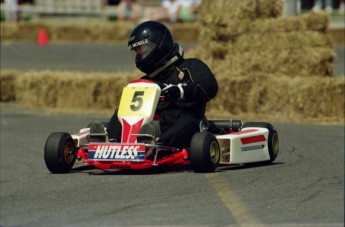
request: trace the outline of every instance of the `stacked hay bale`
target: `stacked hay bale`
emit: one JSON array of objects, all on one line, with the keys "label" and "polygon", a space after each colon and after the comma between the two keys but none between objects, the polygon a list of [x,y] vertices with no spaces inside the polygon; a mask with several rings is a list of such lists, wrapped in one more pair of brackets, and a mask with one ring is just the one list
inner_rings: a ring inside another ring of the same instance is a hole
[{"label": "stacked hay bale", "polygon": [[[39,32],[42,28],[46,30],[50,42],[96,42],[103,43],[126,42],[131,31],[137,24],[133,22],[97,23],[99,24],[75,24],[63,23],[35,22],[29,23],[21,22],[16,24],[3,22],[1,25],[1,31],[0,35],[1,41],[28,41],[35,42]],[[177,39],[181,42],[196,42],[197,25],[193,23],[189,23],[187,24],[181,24],[169,25],[169,27]]]},{"label": "stacked hay bale", "polygon": [[246,0],[240,1],[214,0],[212,1],[203,1],[199,18],[200,31],[199,40],[199,47],[196,52],[197,56],[206,61],[215,73],[220,85],[219,95],[209,109],[215,109],[225,113],[236,114],[242,114],[251,113],[276,115],[282,118],[336,118],[341,121],[344,119],[344,79],[342,78],[337,81],[332,78],[333,72],[333,59],[335,55],[331,43],[326,34],[328,23],[328,16],[324,14],[318,14],[312,13],[301,16],[289,18],[282,18],[282,0]]},{"label": "stacked hay bale", "polygon": [[48,37],[51,42],[64,42],[68,41],[73,42],[103,42],[101,43],[124,41],[128,39],[128,35],[132,28],[136,25],[132,23],[112,23],[90,24],[80,24],[48,23],[40,22],[32,23],[28,23],[22,22],[17,24],[9,23],[3,23],[1,26],[1,32],[0,36],[2,41],[31,41],[35,42],[37,39],[38,33],[41,28],[44,28],[47,32],[49,37]]},{"label": "stacked hay bale", "polygon": [[119,105],[120,96],[123,88],[131,81],[139,77],[138,73],[134,72],[120,73],[89,73],[73,72],[33,71],[25,72],[9,70],[3,70],[0,75],[1,88],[0,91],[1,102],[12,101],[28,106],[43,107],[54,109],[75,111],[80,110],[112,110]]},{"label": "stacked hay bale", "polygon": [[15,90],[17,80],[19,76],[18,72],[13,70],[7,70],[4,72],[5,71],[1,71],[0,76],[0,102],[11,102],[16,100],[16,88]]}]

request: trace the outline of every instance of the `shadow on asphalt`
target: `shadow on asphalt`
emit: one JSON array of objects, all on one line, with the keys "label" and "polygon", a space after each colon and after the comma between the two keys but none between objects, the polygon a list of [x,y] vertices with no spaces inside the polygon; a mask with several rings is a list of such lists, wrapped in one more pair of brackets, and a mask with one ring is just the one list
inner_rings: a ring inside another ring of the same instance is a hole
[{"label": "shadow on asphalt", "polygon": [[[84,166],[79,166],[72,169],[70,173],[86,173],[90,175],[100,176],[119,175],[144,175],[165,174],[169,174],[185,172],[194,172],[189,166],[173,167],[168,167],[164,166],[141,170],[121,170],[107,171],[100,169],[98,169],[93,166],[83,165]],[[228,171],[243,170],[252,168],[256,168],[271,167],[284,164],[284,162],[276,162],[267,164],[263,163],[257,163],[229,165],[222,164],[217,168],[215,172],[223,172]]]},{"label": "shadow on asphalt", "polygon": [[230,165],[220,165],[217,170],[219,172],[228,171],[241,170],[253,168],[259,168],[272,166],[281,165],[285,163],[283,162],[276,162],[272,163],[267,163],[269,164],[263,163],[250,163],[246,164]]},{"label": "shadow on asphalt", "polygon": [[81,166],[75,167],[73,168],[70,173],[86,173],[90,175],[97,175],[101,176],[114,175],[145,175],[162,174],[177,173],[184,172],[188,172],[192,171],[189,167],[185,166],[177,167],[168,167],[164,166],[158,167],[154,167],[149,169],[137,170],[121,170],[107,171],[100,169],[98,169],[93,166],[83,165],[85,166]]}]

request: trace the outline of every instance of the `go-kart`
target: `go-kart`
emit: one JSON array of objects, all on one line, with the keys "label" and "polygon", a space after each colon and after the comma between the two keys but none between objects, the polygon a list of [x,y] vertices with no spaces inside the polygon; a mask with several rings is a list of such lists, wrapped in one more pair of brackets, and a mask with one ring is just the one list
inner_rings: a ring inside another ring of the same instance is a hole
[{"label": "go-kart", "polygon": [[[77,133],[71,135],[65,132],[54,132],[47,139],[44,150],[44,159],[48,170],[52,173],[65,173],[70,172],[77,158],[86,164],[105,171],[124,170],[136,170],[147,169],[159,166],[188,166],[196,172],[212,172],[220,165],[225,165],[255,163],[271,163],[276,159],[279,149],[278,133],[270,123],[262,122],[249,122],[243,123],[239,120],[207,120],[206,117],[200,121],[200,131],[193,136],[189,147],[179,148],[165,146],[156,143],[159,129],[155,116],[156,109],[161,97],[161,87],[154,82],[140,79],[129,83],[123,90],[118,110],[118,118],[122,126],[122,141],[109,141],[105,131],[108,123],[103,121],[104,129],[98,133],[90,132],[90,126],[82,129]],[[145,131],[145,127],[151,129]],[[104,138],[98,141],[97,138]],[[148,125],[153,127],[146,127]]]}]

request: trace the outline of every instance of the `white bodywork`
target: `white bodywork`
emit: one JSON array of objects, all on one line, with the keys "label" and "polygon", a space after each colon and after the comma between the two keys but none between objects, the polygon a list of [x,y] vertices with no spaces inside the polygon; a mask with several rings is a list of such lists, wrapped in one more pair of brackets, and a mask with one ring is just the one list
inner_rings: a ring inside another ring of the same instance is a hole
[{"label": "white bodywork", "polygon": [[[270,160],[267,141],[269,132],[267,128],[250,127],[242,129],[243,130],[239,132],[222,135],[215,135],[219,143],[221,152],[220,164],[239,164],[266,161]],[[75,142],[75,146],[80,146],[83,144],[87,144],[90,142],[88,137],[90,130],[89,128],[83,128],[77,134],[73,134],[72,137]]]},{"label": "white bodywork", "polygon": [[264,128],[251,127],[242,129],[242,131],[229,134],[221,135],[216,136],[219,143],[221,152],[220,163],[223,164],[237,164],[258,162],[271,160],[268,149],[268,129]]},{"label": "white bodywork", "polygon": [[71,135],[73,140],[74,140],[74,143],[76,147],[78,147],[84,144],[88,144],[90,142],[89,138],[90,128],[84,128],[80,130],[79,133],[73,134]]}]

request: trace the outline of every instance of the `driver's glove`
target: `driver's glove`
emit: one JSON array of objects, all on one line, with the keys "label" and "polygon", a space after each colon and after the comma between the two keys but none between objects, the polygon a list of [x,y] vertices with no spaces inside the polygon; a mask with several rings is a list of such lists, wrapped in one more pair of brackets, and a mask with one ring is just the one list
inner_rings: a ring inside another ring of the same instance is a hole
[{"label": "driver's glove", "polygon": [[170,84],[168,84],[162,89],[162,93],[165,97],[166,98],[171,100],[175,100],[184,98],[184,93],[183,84],[174,85]]}]

